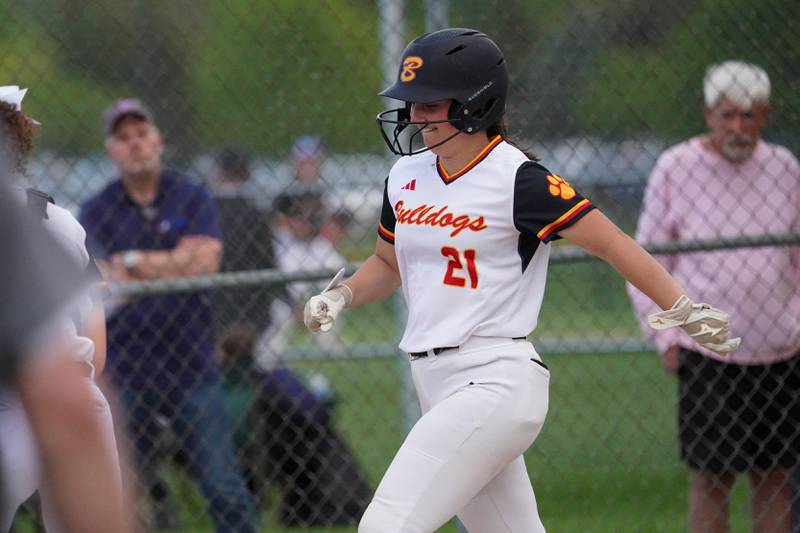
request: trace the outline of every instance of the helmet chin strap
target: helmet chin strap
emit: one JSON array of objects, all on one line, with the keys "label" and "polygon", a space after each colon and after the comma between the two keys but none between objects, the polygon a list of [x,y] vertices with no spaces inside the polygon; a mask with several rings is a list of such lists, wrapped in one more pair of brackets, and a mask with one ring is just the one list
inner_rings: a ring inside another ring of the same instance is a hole
[{"label": "helmet chin strap", "polygon": [[454,133],[445,139],[431,146],[426,146],[423,148],[412,152],[412,146],[414,137],[422,132],[422,128],[427,127],[427,123],[426,125],[419,129],[413,134],[409,140],[408,148],[410,153],[407,155],[414,155],[425,152],[443,145],[462,133],[458,128],[455,133]]}]

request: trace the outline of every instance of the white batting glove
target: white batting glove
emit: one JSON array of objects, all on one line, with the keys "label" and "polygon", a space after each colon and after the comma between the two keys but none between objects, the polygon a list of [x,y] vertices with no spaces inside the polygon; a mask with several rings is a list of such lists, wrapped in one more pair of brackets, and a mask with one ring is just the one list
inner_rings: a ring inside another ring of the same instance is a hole
[{"label": "white batting glove", "polygon": [[306,303],[304,309],[304,324],[313,332],[321,331],[326,332],[331,329],[340,311],[352,302],[352,291],[348,286],[340,283],[344,276],[344,267],[334,277],[321,294],[311,297]]},{"label": "white batting glove", "polygon": [[721,354],[725,355],[736,349],[741,341],[740,337],[729,339],[730,329],[730,320],[728,314],[707,304],[701,303],[697,304],[691,301],[686,295],[682,295],[670,309],[652,314],[648,316],[648,323],[653,329],[662,330],[679,326],[697,342],[702,346]]}]

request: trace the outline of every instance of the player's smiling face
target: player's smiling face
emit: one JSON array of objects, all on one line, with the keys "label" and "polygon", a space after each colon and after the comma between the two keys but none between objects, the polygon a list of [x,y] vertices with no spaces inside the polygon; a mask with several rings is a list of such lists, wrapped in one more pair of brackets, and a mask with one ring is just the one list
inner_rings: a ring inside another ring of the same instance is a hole
[{"label": "player's smiling face", "polygon": [[[452,101],[448,99],[429,103],[412,103],[411,110],[411,122],[429,122],[446,121]],[[455,135],[458,131],[453,125],[448,122],[441,122],[437,123],[432,123],[420,128],[425,146],[431,147],[436,145]],[[431,150],[439,155],[441,151],[447,144],[433,148]]]}]

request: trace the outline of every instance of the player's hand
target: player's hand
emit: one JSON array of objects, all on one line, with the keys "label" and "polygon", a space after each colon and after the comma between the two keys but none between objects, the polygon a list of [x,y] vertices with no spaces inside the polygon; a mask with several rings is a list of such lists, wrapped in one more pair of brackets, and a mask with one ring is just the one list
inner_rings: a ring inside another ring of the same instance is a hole
[{"label": "player's hand", "polygon": [[306,303],[304,309],[304,324],[313,332],[321,331],[326,332],[331,329],[340,311],[352,301],[352,292],[350,288],[340,282],[344,274],[344,269],[341,269],[321,294],[311,297]]},{"label": "player's hand", "polygon": [[670,309],[649,315],[648,320],[650,326],[657,330],[661,330],[679,326],[697,342],[702,346],[718,353],[725,355],[736,349],[741,342],[740,338],[729,338],[730,330],[730,320],[728,314],[707,304],[692,302],[686,295],[682,295]]}]

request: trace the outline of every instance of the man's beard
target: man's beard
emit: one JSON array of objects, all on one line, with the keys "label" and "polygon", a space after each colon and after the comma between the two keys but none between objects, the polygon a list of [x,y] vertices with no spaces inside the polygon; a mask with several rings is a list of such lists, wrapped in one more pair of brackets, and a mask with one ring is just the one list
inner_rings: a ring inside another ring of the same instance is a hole
[{"label": "man's beard", "polygon": [[125,173],[132,177],[148,176],[156,172],[159,167],[159,162],[157,158],[130,163],[126,164],[124,168]]},{"label": "man's beard", "polygon": [[721,152],[724,157],[730,161],[736,163],[740,163],[750,158],[756,146],[756,141],[751,135],[727,135],[721,146]]}]

